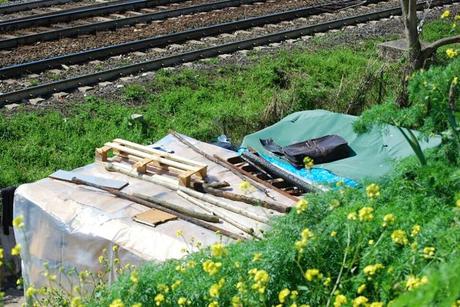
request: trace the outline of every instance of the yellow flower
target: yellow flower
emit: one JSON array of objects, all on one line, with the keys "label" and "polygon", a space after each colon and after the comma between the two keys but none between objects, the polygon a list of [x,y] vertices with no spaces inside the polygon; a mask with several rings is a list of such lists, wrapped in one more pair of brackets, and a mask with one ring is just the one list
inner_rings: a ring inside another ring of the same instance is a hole
[{"label": "yellow flower", "polygon": [[340,201],[336,199],[333,199],[331,202],[331,208],[334,209],[339,207],[340,205]]},{"label": "yellow flower", "polygon": [[233,296],[231,300],[232,304],[232,307],[243,307],[242,302],[241,304],[241,299],[238,295],[234,295],[236,296]]},{"label": "yellow flower", "polygon": [[242,182],[241,180],[239,187],[241,191],[245,192],[249,192],[253,188],[252,186],[248,181],[244,180]]},{"label": "yellow flower", "polygon": [[19,256],[21,252],[21,246],[18,242],[16,245],[16,246],[11,249],[11,255],[14,256]]},{"label": "yellow flower", "polygon": [[177,280],[171,285],[171,289],[174,290],[178,288],[182,283],[182,282],[181,280]]},{"label": "yellow flower", "polygon": [[373,302],[368,306],[371,307],[382,307],[385,305],[381,302]]},{"label": "yellow flower", "polygon": [[265,270],[258,270],[254,268],[249,271],[249,274],[254,276],[252,276],[254,283],[251,287],[254,291],[255,290],[261,294],[265,293],[266,286],[270,278],[268,274]]},{"label": "yellow flower", "polygon": [[295,247],[298,252],[301,253],[305,250],[304,249],[308,243],[308,242],[312,237],[313,239],[313,233],[307,228],[306,228],[302,231],[301,236],[301,240],[295,242]]},{"label": "yellow flower", "polygon": [[425,275],[421,278],[416,277],[412,275],[410,275],[407,280],[406,283],[406,289],[410,291],[420,286],[428,283],[428,279]]},{"label": "yellow flower", "polygon": [[256,262],[261,260],[262,258],[262,253],[257,252],[259,253],[254,253],[253,257],[252,262]]},{"label": "yellow flower", "polygon": [[305,156],[303,160],[305,168],[307,169],[311,169],[314,165],[314,161],[311,157]]},{"label": "yellow flower", "polygon": [[332,231],[330,234],[331,237],[336,237],[337,233],[336,231]]},{"label": "yellow flower", "polygon": [[156,295],[154,299],[156,306],[160,306],[165,299],[164,295],[161,293],[160,293]]},{"label": "yellow flower", "polygon": [[318,269],[309,269],[305,271],[304,277],[305,277],[307,281],[312,281],[316,278],[318,279],[322,279],[323,276]]},{"label": "yellow flower", "polygon": [[204,271],[211,275],[211,276],[217,273],[219,273],[218,272],[222,266],[222,263],[220,262],[213,262],[212,260],[208,260],[204,262],[202,266]]},{"label": "yellow flower", "polygon": [[103,263],[105,258],[103,257],[105,256],[101,255],[98,257],[98,261],[101,265]]},{"label": "yellow flower", "polygon": [[357,216],[356,212],[352,212],[348,214],[347,217],[348,220],[356,220],[357,218]]},{"label": "yellow flower", "polygon": [[118,245],[114,245],[112,248],[113,252],[117,252],[119,250],[119,246]]},{"label": "yellow flower", "polygon": [[359,286],[357,290],[357,293],[360,294],[366,290],[366,284],[363,284]]},{"label": "yellow flower", "polygon": [[373,217],[372,211],[373,213],[374,209],[370,207],[364,207],[360,209],[358,213],[359,219],[361,221],[372,221],[374,216]]},{"label": "yellow flower", "polygon": [[[456,202],[456,207],[459,208],[460,208],[460,199],[457,199]],[[457,79],[459,78],[455,77],[456,80],[459,80]]]},{"label": "yellow flower", "polygon": [[435,253],[435,247],[425,247],[423,250],[423,255],[425,259],[430,259],[434,257]]},{"label": "yellow flower", "polygon": [[280,303],[284,303],[286,299],[289,295],[290,294],[290,290],[286,288],[284,288],[284,289],[280,291],[278,295],[279,301]]},{"label": "yellow flower", "polygon": [[239,281],[236,285],[236,287],[238,291],[239,292],[241,293],[245,291],[245,286],[244,282]]},{"label": "yellow flower", "polygon": [[373,183],[366,187],[366,192],[368,197],[374,199],[372,198],[376,198],[380,196],[380,188],[377,184]]},{"label": "yellow flower", "polygon": [[450,58],[456,57],[458,55],[458,51],[452,48],[448,48],[446,51],[447,57]]},{"label": "yellow flower", "polygon": [[330,285],[331,281],[331,277],[327,277],[323,283],[324,286],[328,287]]},{"label": "yellow flower", "polygon": [[36,290],[33,286],[29,286],[31,287],[28,287],[25,294],[27,298],[28,297],[29,298],[33,296],[37,293],[37,288]]},{"label": "yellow flower", "polygon": [[165,284],[159,284],[157,287],[160,292],[164,293],[168,293],[169,291],[169,287]]},{"label": "yellow flower", "polygon": [[371,239],[371,240],[368,241],[369,246],[370,245],[374,245],[375,243],[375,241]]},{"label": "yellow flower", "polygon": [[219,307],[219,305],[217,301],[215,301],[211,302],[208,306],[209,307]]},{"label": "yellow flower", "polygon": [[84,304],[82,302],[81,297],[77,297],[79,296],[75,297],[71,300],[71,305],[69,306],[74,307],[84,307]]},{"label": "yellow flower", "polygon": [[292,300],[296,300],[298,296],[298,291],[294,290],[292,291],[291,292],[290,299]]},{"label": "yellow flower", "polygon": [[454,17],[454,20],[457,20],[455,21],[460,20],[460,15],[457,15]]},{"label": "yellow flower", "polygon": [[453,303],[452,303],[451,307],[460,307],[460,299],[458,300],[457,300]]},{"label": "yellow flower", "polygon": [[363,270],[364,274],[370,277],[374,276],[378,271],[384,268],[384,266],[380,263],[376,263],[378,264],[370,265],[366,266]]},{"label": "yellow flower", "polygon": [[140,303],[136,303],[131,306],[132,307],[142,307],[142,304]]},{"label": "yellow flower", "polygon": [[368,299],[367,298],[363,296],[360,296],[356,298],[353,301],[353,307],[366,306],[367,306]]},{"label": "yellow flower", "polygon": [[334,307],[340,307],[345,304],[347,303],[347,299],[344,295],[340,294],[336,295],[334,303]]},{"label": "yellow flower", "polygon": [[133,284],[137,284],[139,280],[138,279],[138,272],[136,271],[132,271],[134,272],[131,272],[130,276],[130,280]]},{"label": "yellow flower", "polygon": [[410,245],[411,249],[411,250],[416,251],[418,247],[418,246],[417,242],[414,242]]},{"label": "yellow flower", "polygon": [[412,228],[411,232],[411,236],[413,237],[417,236],[420,232],[421,230],[421,226],[419,225],[414,225]]},{"label": "yellow flower", "polygon": [[391,238],[395,244],[404,245],[408,244],[408,240],[406,234],[403,230],[399,229],[392,232],[394,233],[391,234]]},{"label": "yellow flower", "polygon": [[20,228],[24,227],[24,219],[23,215],[18,215],[20,216],[15,217],[12,222],[14,228],[18,229],[22,229]]},{"label": "yellow flower", "polygon": [[0,260],[4,258],[4,249],[2,248],[0,248]]},{"label": "yellow flower", "polygon": [[451,11],[447,10],[443,12],[440,17],[442,18],[440,19],[444,19],[450,17],[450,12]]},{"label": "yellow flower", "polygon": [[191,304],[190,303],[187,299],[188,298],[182,297],[181,296],[178,300],[178,304],[179,306],[183,306],[187,304]]},{"label": "yellow flower", "polygon": [[115,299],[115,301],[114,299],[110,305],[110,307],[123,307],[125,306],[121,299]]},{"label": "yellow flower", "polygon": [[182,230],[177,230],[176,233],[176,237],[183,237],[183,235],[184,235]]},{"label": "yellow flower", "polygon": [[227,252],[224,245],[221,243],[216,243],[211,246],[211,255],[214,257],[221,257],[227,253]]},{"label": "yellow flower", "polygon": [[211,285],[211,286],[209,290],[209,295],[212,297],[217,297],[219,296],[219,292],[220,288],[218,284],[215,284]]},{"label": "yellow flower", "polygon": [[302,198],[296,204],[296,210],[297,214],[301,214],[301,213],[306,211],[308,208],[308,201]]},{"label": "yellow flower", "polygon": [[381,225],[384,227],[391,225],[394,223],[396,218],[395,218],[394,214],[388,214],[386,215],[385,215],[383,219],[384,223]]}]

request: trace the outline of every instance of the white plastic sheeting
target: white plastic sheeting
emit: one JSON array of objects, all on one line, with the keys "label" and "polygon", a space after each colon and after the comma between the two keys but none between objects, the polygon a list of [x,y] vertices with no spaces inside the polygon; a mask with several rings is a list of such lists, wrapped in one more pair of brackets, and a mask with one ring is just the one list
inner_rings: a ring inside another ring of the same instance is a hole
[{"label": "white plastic sheeting", "polygon": [[[149,209],[143,206],[114,196],[104,191],[47,178],[36,182],[20,186],[15,193],[14,216],[24,215],[25,227],[15,231],[16,239],[22,247],[22,267],[24,280],[27,285],[40,286],[48,282],[43,275],[45,262],[49,267],[49,271],[54,272],[63,282],[66,278],[59,274],[58,268],[74,268],[78,271],[86,269],[93,271],[100,269],[97,259],[105,248],[111,253],[113,244],[120,247],[119,255],[122,263],[140,264],[145,261],[162,261],[185,256],[184,249],[189,249],[192,238],[201,242],[204,247],[221,240],[214,232],[182,220],[173,220],[154,227],[147,226],[133,221],[131,217]],[[128,181],[129,185],[121,191],[128,193],[138,192],[166,199],[172,202],[200,211],[200,209],[177,196],[175,192],[154,184],[123,175],[119,173],[106,171],[103,165],[94,163],[74,171],[82,174]],[[207,160],[169,135],[154,145],[160,145],[182,156],[209,164],[208,175],[216,180],[229,182],[236,193],[243,193],[239,189],[240,178],[224,168]],[[190,141],[209,153],[226,157],[235,156],[233,152],[189,138]],[[273,216],[279,214],[270,210],[241,203],[232,202],[240,207],[264,216]],[[256,229],[266,226],[231,212],[225,211],[227,215],[248,226]],[[292,205],[292,200],[273,192],[275,199],[287,205]],[[250,196],[266,199],[265,193],[255,190],[250,192]],[[224,222],[218,226],[234,232],[240,232],[234,227]],[[183,230],[185,239],[175,235],[177,230]],[[114,255],[109,255],[110,262]],[[232,241],[224,238],[224,242]]]}]

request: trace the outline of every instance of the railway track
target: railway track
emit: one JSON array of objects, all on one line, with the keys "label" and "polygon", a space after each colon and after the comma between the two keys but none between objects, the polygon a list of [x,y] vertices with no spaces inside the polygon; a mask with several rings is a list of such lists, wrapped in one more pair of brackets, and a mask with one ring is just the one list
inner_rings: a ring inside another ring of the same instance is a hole
[{"label": "railway track", "polygon": [[5,14],[9,14],[24,11],[40,8],[44,8],[56,5],[67,4],[67,3],[76,2],[75,0],[41,0],[37,1],[25,2],[16,4],[16,3],[0,6],[0,15]]},{"label": "railway track", "polygon": [[48,29],[42,32],[38,33],[29,34],[22,36],[4,39],[0,39],[0,50],[13,48],[21,45],[32,44],[38,42],[48,41],[81,35],[90,34],[100,31],[106,31],[128,26],[145,23],[149,23],[153,21],[176,17],[203,12],[207,12],[215,10],[238,6],[260,2],[266,0],[225,0],[222,1],[200,4],[174,9],[161,10],[152,12],[145,9],[134,16],[111,20],[103,19],[107,21],[91,23],[84,25],[71,26],[67,28],[52,29]]},{"label": "railway track", "polygon": [[186,2],[186,0],[120,0],[110,3],[100,4],[75,8],[67,10],[23,17],[10,20],[0,21],[0,31],[4,32],[13,30],[50,25],[50,24],[67,22],[79,19],[97,16],[103,16],[114,13],[124,12],[132,10],[144,9],[167,4]]},{"label": "railway track", "polygon": [[[220,54],[233,52],[243,49],[250,49],[254,47],[296,38],[360,23],[401,14],[401,8],[395,7],[368,13],[329,21],[302,27],[297,27],[287,30],[254,37],[246,39],[217,44],[212,46],[166,56],[152,60],[143,61],[133,64],[116,67],[93,73],[70,77],[65,79],[19,89],[0,95],[0,106],[15,102],[20,102],[33,97],[49,95],[54,92],[67,91],[83,86],[116,79],[121,77],[175,65],[200,59],[216,56]],[[227,23],[192,32],[202,38],[222,33],[226,31],[235,31],[234,26],[238,23]],[[169,44],[197,39],[190,32],[186,35],[182,33],[170,34],[181,40],[175,40],[170,36],[162,41],[163,46]],[[16,67],[19,71],[25,72],[32,67],[38,71],[45,69],[50,65],[54,65],[53,62],[41,63],[25,63],[22,68]],[[263,18],[259,17],[258,21],[267,24],[281,21],[277,19],[273,19],[275,14]],[[457,0],[434,0],[431,6],[455,3]],[[257,27],[262,24],[254,24],[247,20],[241,20],[239,24],[247,27]],[[111,54],[106,50],[96,50],[106,57]],[[3,69],[2,74],[9,70],[11,75],[15,71],[8,67]],[[427,4],[422,2],[418,4],[420,10]],[[57,60],[60,66],[62,58],[45,60],[49,61]],[[289,12],[291,18],[299,18],[299,16]],[[120,47],[112,46],[108,48],[116,48]],[[75,55],[66,55],[66,57]]]}]

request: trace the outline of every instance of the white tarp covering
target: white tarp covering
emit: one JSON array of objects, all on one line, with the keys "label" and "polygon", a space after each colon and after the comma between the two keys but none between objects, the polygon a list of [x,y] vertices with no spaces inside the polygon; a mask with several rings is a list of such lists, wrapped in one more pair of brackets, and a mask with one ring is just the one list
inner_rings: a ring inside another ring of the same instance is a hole
[{"label": "white tarp covering", "polygon": [[[149,209],[143,206],[114,196],[106,192],[88,187],[46,178],[36,182],[20,186],[16,191],[14,206],[14,216],[24,215],[25,228],[15,231],[16,239],[22,247],[22,263],[24,282],[29,285],[39,286],[47,282],[43,274],[45,262],[49,265],[50,270],[57,274],[59,279],[64,277],[59,275],[58,267],[75,268],[79,271],[86,269],[95,271],[99,269],[98,257],[105,247],[111,254],[113,245],[120,245],[120,257],[122,263],[140,264],[144,261],[163,261],[184,256],[184,248],[189,248],[192,237],[204,246],[208,246],[221,239],[214,232],[182,220],[173,220],[153,227],[134,222],[132,217]],[[200,209],[179,197],[175,192],[154,184],[117,173],[106,171],[103,165],[94,163],[74,171],[82,174],[128,181],[129,185],[121,191],[128,193],[138,192],[157,197],[200,211]],[[161,145],[184,157],[208,164],[208,175],[216,180],[229,182],[236,193],[243,193],[239,188],[240,178],[224,168],[207,160],[169,135],[154,145]],[[217,154],[225,158],[236,155],[235,153],[215,146],[197,141],[189,138],[189,140],[208,153]],[[259,207],[233,202],[240,207],[263,216],[273,216],[279,213]],[[257,229],[263,228],[262,224],[225,210],[229,216],[250,227]],[[287,205],[293,205],[291,200],[273,191],[276,200]],[[218,226],[234,232],[240,232],[235,227],[224,222]],[[255,190],[248,194],[266,200],[265,193]],[[183,231],[185,239],[175,236],[178,229]],[[223,238],[227,242],[231,240]]]}]

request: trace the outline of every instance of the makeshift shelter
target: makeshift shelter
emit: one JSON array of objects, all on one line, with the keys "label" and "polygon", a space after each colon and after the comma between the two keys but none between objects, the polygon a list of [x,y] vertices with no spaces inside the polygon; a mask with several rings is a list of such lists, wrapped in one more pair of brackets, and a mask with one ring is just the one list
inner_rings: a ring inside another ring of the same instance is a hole
[{"label": "makeshift shelter", "polygon": [[[179,219],[174,220],[152,227],[133,221],[134,216],[149,209],[139,204],[119,198],[101,190],[48,178],[33,183],[22,185],[15,191],[14,216],[23,215],[25,227],[14,231],[18,242],[22,247],[23,276],[26,284],[42,285],[48,282],[43,275],[45,262],[52,273],[57,274],[58,282],[65,279],[59,271],[60,267],[95,271],[100,268],[97,259],[105,248],[109,253],[108,261],[113,262],[112,245],[119,245],[121,263],[138,264],[147,260],[160,262],[169,259],[183,257],[186,253],[183,249],[190,249],[191,239],[201,242],[204,247],[219,241],[220,237],[214,232]],[[178,196],[176,192],[155,184],[114,172],[109,172],[99,163],[94,163],[76,170],[75,173],[130,182],[128,186],[122,190],[127,193],[138,192],[168,200],[186,208],[200,209]],[[226,169],[205,159],[170,135],[157,142],[154,146],[162,146],[184,157],[208,164],[208,176],[216,180],[228,182],[236,193],[245,193],[239,190],[241,179]],[[224,158],[235,156],[235,152],[187,138],[191,142],[209,154],[217,154]],[[274,211],[244,203],[225,200],[241,208],[267,218],[281,214]],[[249,227],[259,230],[268,226],[229,211],[222,210],[230,217]],[[292,205],[294,201],[274,192],[274,198],[287,206]],[[262,191],[254,190],[247,192],[252,196],[262,199],[268,199]],[[233,232],[239,231],[232,225],[224,222],[218,226]],[[183,231],[184,237],[176,237],[177,230]],[[232,240],[224,237],[222,241],[227,242]]]},{"label": "makeshift shelter", "polygon": [[[330,112],[323,110],[313,110],[293,113],[271,126],[245,137],[242,143],[242,147],[252,147],[260,153],[271,155],[261,144],[260,139],[273,139],[277,144],[284,146],[314,138],[335,134],[345,139],[356,155],[333,162],[316,165],[315,167],[327,169],[337,175],[359,181],[365,178],[374,179],[382,176],[391,171],[396,160],[412,155],[413,151],[398,129],[394,126],[375,127],[369,132],[359,135],[353,131],[353,124],[358,118],[354,116]],[[439,145],[441,141],[440,137],[436,136],[420,141],[422,149],[432,148]],[[415,136],[421,136],[418,132],[414,131]]]}]

